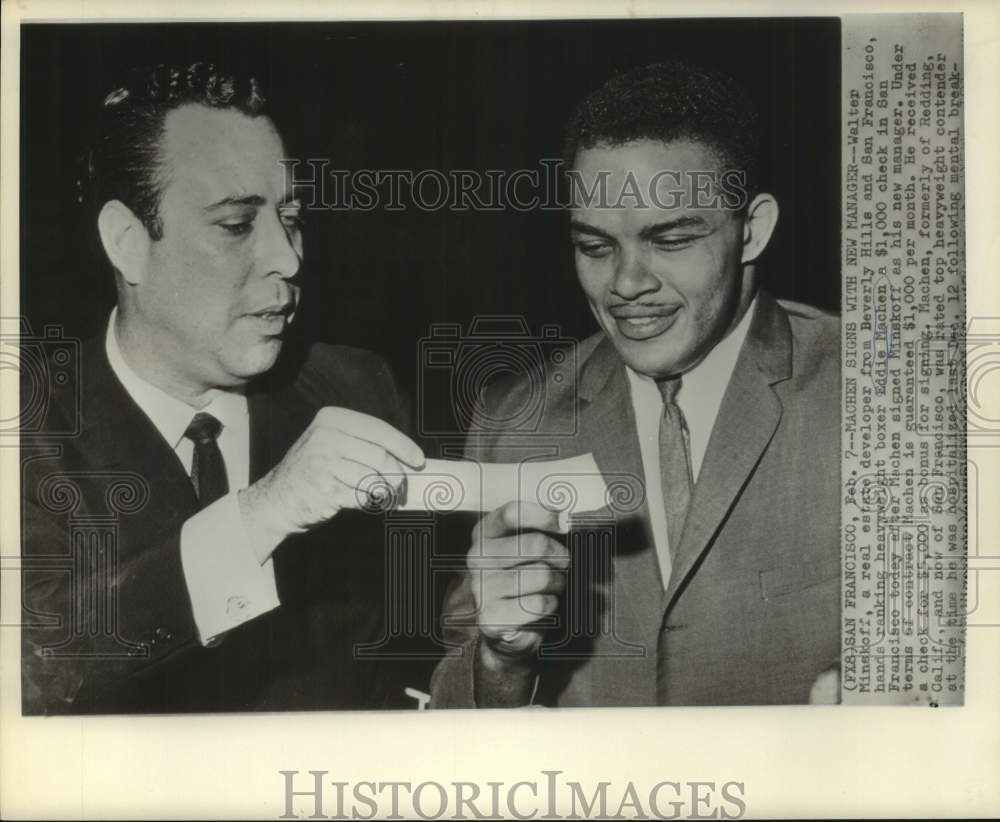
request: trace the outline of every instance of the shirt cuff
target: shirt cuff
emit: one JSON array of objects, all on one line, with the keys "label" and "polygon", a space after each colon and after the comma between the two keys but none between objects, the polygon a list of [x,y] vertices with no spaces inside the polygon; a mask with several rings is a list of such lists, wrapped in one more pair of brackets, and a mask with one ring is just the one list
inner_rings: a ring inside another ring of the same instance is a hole
[{"label": "shirt cuff", "polygon": [[202,645],[208,645],[228,631],[279,606],[272,559],[261,563],[243,523],[236,492],[231,492],[186,521],[181,530],[180,548],[183,570],[192,606],[194,619]]}]

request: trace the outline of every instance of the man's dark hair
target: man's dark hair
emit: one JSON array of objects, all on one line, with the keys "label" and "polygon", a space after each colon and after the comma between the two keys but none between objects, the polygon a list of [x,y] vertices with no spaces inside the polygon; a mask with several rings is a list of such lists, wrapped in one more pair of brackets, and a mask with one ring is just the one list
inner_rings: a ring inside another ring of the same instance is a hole
[{"label": "man's dark hair", "polygon": [[613,147],[644,139],[666,142],[685,139],[705,144],[715,151],[722,165],[721,171],[735,170],[745,172],[748,197],[753,197],[759,184],[758,152],[759,148],[758,116],[746,92],[731,78],[719,72],[702,68],[681,60],[671,60],[635,68],[615,76],[585,98],[577,107],[566,126],[564,148],[566,167],[571,169],[579,151],[602,145]]},{"label": "man's dark hair", "polygon": [[124,85],[106,96],[101,110],[99,135],[85,155],[78,185],[79,200],[97,209],[110,200],[120,200],[136,214],[155,240],[163,236],[159,208],[165,181],[162,171],[162,139],[166,117],[172,111],[186,104],[197,104],[220,109],[234,109],[252,117],[265,114],[265,98],[255,78],[224,74],[212,63],[196,62],[186,67],[163,65],[133,70]]}]

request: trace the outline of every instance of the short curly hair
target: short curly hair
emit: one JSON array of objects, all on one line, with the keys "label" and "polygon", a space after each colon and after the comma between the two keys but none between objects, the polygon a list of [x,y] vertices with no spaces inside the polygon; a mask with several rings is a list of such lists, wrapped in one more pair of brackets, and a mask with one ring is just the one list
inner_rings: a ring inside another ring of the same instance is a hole
[{"label": "short curly hair", "polygon": [[743,171],[746,175],[746,187],[750,198],[759,190],[759,117],[747,93],[730,76],[680,60],[670,60],[634,68],[613,77],[583,100],[570,117],[564,134],[564,159],[567,169],[572,167],[579,152],[599,145],[616,146],[643,139],[667,142],[686,139],[703,143],[715,151],[725,170]]},{"label": "short curly hair", "polygon": [[104,99],[99,120],[99,132],[84,156],[77,184],[78,200],[96,210],[110,200],[119,200],[129,207],[143,223],[154,240],[163,237],[159,212],[165,180],[162,171],[162,138],[166,117],[172,111],[186,104],[197,104],[219,109],[233,109],[252,117],[266,115],[266,99],[255,77],[241,77],[223,73],[213,63],[195,62],[185,67],[163,64],[131,70],[125,84],[111,92]]}]

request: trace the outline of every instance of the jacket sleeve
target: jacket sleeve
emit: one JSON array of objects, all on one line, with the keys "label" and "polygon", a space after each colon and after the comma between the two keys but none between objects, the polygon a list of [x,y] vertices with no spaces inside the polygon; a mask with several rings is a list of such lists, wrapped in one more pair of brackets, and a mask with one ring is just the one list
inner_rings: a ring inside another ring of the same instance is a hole
[{"label": "jacket sleeve", "polygon": [[[470,573],[466,568],[452,580],[445,595],[442,611],[442,636],[451,647],[448,655],[438,663],[431,680],[431,708],[478,708],[476,701],[476,668],[480,635],[476,618],[476,604],[472,588],[473,581]],[[486,462],[497,460],[497,446],[494,435],[483,436],[489,429],[476,417],[470,426],[464,453],[465,459]],[[498,385],[482,394],[478,407],[496,410],[506,395]],[[463,554],[469,550],[467,531]]]},{"label": "jacket sleeve", "polygon": [[[442,618],[443,622],[442,636],[452,647],[451,653],[439,662],[432,675],[430,708],[475,708],[475,662],[478,651],[479,632],[474,617],[467,616],[474,612],[475,604],[470,585],[469,572],[463,571],[450,585],[445,597]],[[463,615],[463,619],[458,623],[459,615]]]},{"label": "jacket sleeve", "polygon": [[70,525],[68,516],[51,512],[34,494],[26,494],[22,516],[23,536],[22,586],[22,707],[24,714],[82,712],[128,704],[131,690],[142,688],[150,675],[168,666],[182,665],[188,651],[199,647],[180,559],[179,530],[151,536],[142,551],[129,550],[126,537],[116,542],[113,532],[103,534]]}]

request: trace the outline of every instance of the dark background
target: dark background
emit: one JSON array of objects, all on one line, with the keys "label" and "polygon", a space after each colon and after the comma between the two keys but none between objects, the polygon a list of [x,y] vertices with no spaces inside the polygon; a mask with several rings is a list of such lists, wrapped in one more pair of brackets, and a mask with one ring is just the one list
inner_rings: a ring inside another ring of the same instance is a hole
[{"label": "dark background", "polygon": [[[677,55],[725,70],[742,82],[764,115],[764,180],[781,204],[780,225],[764,258],[764,283],[774,294],[838,310],[840,281],[840,21],[832,19],[372,23],[28,25],[22,28],[21,147],[22,166],[21,307],[37,333],[44,324],[61,324],[69,336],[89,336],[102,330],[114,298],[112,276],[97,241],[96,229],[75,201],[76,167],[97,107],[131,65],[206,60],[254,71],[265,85],[273,113],[293,156],[331,159],[331,167],[347,169],[531,169],[560,154],[562,125],[577,101],[619,69]],[[371,348],[388,357],[407,389],[416,389],[418,341],[434,322],[467,323],[476,314],[520,314],[534,331],[543,323],[559,325],[568,337],[584,337],[596,328],[575,279],[564,216],[557,212],[423,212],[412,208],[402,212],[312,212],[307,215],[302,324],[313,337]]]}]

